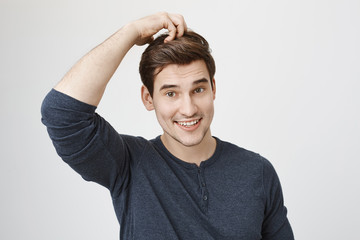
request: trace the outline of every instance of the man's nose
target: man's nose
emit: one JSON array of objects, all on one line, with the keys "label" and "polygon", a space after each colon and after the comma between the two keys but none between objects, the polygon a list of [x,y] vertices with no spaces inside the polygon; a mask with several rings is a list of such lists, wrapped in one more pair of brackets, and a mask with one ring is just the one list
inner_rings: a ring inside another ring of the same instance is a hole
[{"label": "man's nose", "polygon": [[197,107],[194,101],[191,97],[192,96],[187,95],[185,96],[181,99],[179,111],[181,114],[187,117],[191,117],[194,116],[197,112]]}]

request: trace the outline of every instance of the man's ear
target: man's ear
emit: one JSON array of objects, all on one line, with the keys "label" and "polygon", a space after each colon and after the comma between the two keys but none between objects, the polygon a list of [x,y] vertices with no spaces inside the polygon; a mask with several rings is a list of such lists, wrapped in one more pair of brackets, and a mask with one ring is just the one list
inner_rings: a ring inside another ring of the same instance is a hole
[{"label": "man's ear", "polygon": [[148,111],[154,110],[153,100],[146,86],[142,85],[141,90],[141,98],[143,103],[145,107]]},{"label": "man's ear", "polygon": [[212,81],[212,88],[213,96],[213,100],[215,100],[216,92],[216,87],[215,78],[213,78]]}]

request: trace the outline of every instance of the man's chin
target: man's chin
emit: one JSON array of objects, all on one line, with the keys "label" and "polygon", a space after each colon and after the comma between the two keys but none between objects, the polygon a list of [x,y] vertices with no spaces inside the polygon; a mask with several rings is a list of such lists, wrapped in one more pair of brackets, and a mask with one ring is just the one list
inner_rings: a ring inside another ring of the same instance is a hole
[{"label": "man's chin", "polygon": [[188,148],[197,146],[201,143],[200,141],[196,142],[182,141],[177,141],[185,147],[190,147]]},{"label": "man's chin", "polygon": [[173,137],[173,139],[182,145],[186,147],[193,147],[197,146],[201,144],[203,140],[205,135],[201,136],[195,136],[183,137],[179,136],[177,137]]},{"label": "man's chin", "polygon": [[166,141],[175,143],[185,147],[190,147],[188,148],[199,146],[204,140],[207,135],[207,132],[210,130],[208,130],[204,132],[195,132],[191,134],[187,133],[184,134],[180,133],[175,134],[171,134],[168,132],[164,132],[162,139]]}]

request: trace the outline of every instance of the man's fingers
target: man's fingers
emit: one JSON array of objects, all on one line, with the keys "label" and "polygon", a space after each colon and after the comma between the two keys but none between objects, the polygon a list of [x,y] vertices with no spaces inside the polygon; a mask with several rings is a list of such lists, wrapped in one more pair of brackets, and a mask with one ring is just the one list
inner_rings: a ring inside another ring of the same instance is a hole
[{"label": "man's fingers", "polygon": [[163,41],[167,42],[171,41],[175,39],[177,34],[177,29],[172,22],[168,22],[167,25],[166,29],[169,31],[169,36]]},{"label": "man's fingers", "polygon": [[161,12],[138,20],[134,22],[134,25],[137,30],[138,34],[138,38],[135,43],[138,45],[142,45],[151,42],[151,37],[162,29],[168,30],[169,36],[163,41],[168,42],[174,40],[174,39],[182,36],[187,29],[185,21],[182,15],[176,14],[170,14],[165,12]]},{"label": "man's fingers", "polygon": [[184,33],[187,29],[187,27],[184,19],[182,15],[176,14],[167,14],[168,19],[167,24],[168,25],[164,27],[169,30],[169,36],[165,39],[165,43],[166,42],[176,39],[175,38],[183,36]]},{"label": "man's fingers", "polygon": [[176,37],[180,37],[184,35],[183,34],[187,31],[187,26],[183,16],[181,15],[176,15],[176,20],[175,18],[174,23],[177,29],[177,32]]}]

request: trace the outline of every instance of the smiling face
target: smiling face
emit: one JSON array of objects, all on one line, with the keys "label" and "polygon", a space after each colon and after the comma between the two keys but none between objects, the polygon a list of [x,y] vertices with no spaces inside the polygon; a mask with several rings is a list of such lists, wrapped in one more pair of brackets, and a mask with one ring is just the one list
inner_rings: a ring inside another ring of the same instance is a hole
[{"label": "smiling face", "polygon": [[[212,121],[214,113],[214,106],[213,102],[215,98],[215,81],[210,79],[206,65],[203,60],[198,60],[186,65],[171,64],[167,66],[159,73],[155,77],[154,82],[153,97],[143,85],[142,92],[142,97],[144,104],[148,110],[155,110],[158,121],[164,132],[161,138],[166,146],[184,146],[189,147],[201,145],[211,141],[212,137],[210,131],[210,125]],[[213,84],[211,88],[211,80]]]}]

